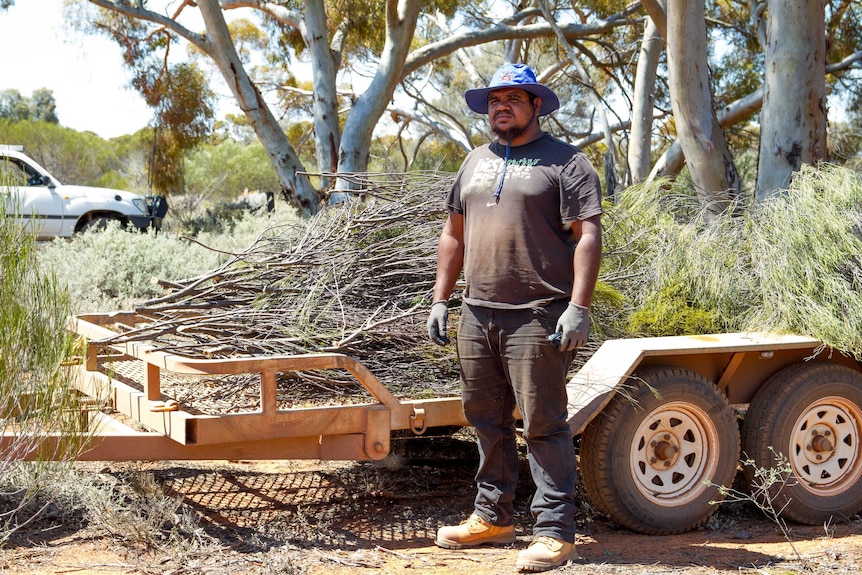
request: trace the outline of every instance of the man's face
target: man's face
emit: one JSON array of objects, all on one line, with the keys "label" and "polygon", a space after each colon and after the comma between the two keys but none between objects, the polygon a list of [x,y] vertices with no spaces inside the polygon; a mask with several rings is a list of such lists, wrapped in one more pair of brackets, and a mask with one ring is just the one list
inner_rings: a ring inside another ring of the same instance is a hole
[{"label": "man's face", "polygon": [[488,99],[489,120],[492,131],[499,137],[506,140],[511,140],[524,132],[533,120],[536,110],[533,104],[538,105],[538,97],[535,102],[531,102],[529,93],[522,89],[510,88],[503,88],[489,92]]}]

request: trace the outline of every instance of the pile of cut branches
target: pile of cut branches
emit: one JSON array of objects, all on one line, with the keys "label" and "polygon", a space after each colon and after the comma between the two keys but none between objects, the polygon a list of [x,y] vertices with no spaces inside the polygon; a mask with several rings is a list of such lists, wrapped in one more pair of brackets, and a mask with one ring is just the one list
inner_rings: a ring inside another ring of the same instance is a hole
[{"label": "pile of cut branches", "polygon": [[[446,215],[445,199],[453,174],[415,173],[403,174],[349,174],[358,200],[328,207],[309,220],[270,227],[244,252],[231,255],[224,265],[200,276],[174,282],[161,281],[169,293],[136,305],[135,312],[148,320],[101,343],[147,341],[157,350],[192,358],[220,358],[256,355],[281,355],[326,352],[344,353],[364,363],[394,394],[411,396],[418,392],[436,395],[457,393],[458,375],[453,345],[440,348],[428,342],[425,325],[436,268],[436,244]],[[307,374],[307,382],[314,381],[312,374]]]}]

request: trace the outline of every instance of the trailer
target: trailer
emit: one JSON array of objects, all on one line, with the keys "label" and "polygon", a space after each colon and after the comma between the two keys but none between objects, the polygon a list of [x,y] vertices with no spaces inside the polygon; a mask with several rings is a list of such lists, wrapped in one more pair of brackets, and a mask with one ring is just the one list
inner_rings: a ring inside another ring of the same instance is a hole
[{"label": "trailer", "polygon": [[[807,524],[846,520],[862,510],[862,364],[815,339],[794,335],[730,333],[724,334],[611,340],[604,342],[568,383],[569,423],[576,438],[580,470],[589,499],[618,524],[645,534],[670,534],[693,529],[710,517],[741,465],[751,480],[758,469],[780,466],[788,472],[784,481],[771,487],[782,508],[782,517]],[[147,320],[129,311],[110,314],[89,314],[73,318],[71,328],[85,343],[73,385],[88,400],[81,405],[110,406],[91,409],[86,419],[94,437],[80,460],[239,460],[272,459],[381,460],[389,454],[394,432],[420,436],[434,429],[468,427],[459,396],[400,401],[360,362],[338,353],[199,359],[166,353],[145,342],[98,343]],[[251,374],[258,382],[258,396],[251,410],[216,414],[190,409],[163,391],[168,377],[213,377],[227,374]],[[278,408],[277,376],[288,372],[346,370],[367,393],[370,401],[349,404]],[[46,443],[63,441],[61,437],[48,437]]]}]

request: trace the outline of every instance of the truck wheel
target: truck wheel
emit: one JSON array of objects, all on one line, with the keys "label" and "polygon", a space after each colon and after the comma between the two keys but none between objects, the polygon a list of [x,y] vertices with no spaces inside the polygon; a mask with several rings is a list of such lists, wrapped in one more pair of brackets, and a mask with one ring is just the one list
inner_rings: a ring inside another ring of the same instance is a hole
[{"label": "truck wheel", "polygon": [[104,231],[112,221],[119,221],[122,226],[124,221],[120,218],[108,216],[99,216],[91,219],[85,223],[80,228],[80,232],[85,233],[89,231]]},{"label": "truck wheel", "polygon": [[647,534],[673,534],[693,529],[705,521],[718,508],[714,503],[724,498],[718,486],[730,487],[736,474],[740,442],[736,418],[726,398],[712,382],[696,372],[668,366],[657,366],[644,369],[632,377],[633,387],[618,392],[604,409],[588,426],[582,436],[580,459],[584,486],[591,500],[614,521],[629,529]]},{"label": "truck wheel", "polygon": [[743,452],[754,464],[745,466],[745,473],[750,484],[764,481],[757,478],[757,470],[779,468],[786,462],[790,473],[786,481],[773,482],[767,491],[779,516],[798,523],[816,525],[831,520],[847,520],[862,509],[862,387],[862,374],[846,366],[822,363],[818,364],[793,364],[774,374],[755,395],[743,422]]}]

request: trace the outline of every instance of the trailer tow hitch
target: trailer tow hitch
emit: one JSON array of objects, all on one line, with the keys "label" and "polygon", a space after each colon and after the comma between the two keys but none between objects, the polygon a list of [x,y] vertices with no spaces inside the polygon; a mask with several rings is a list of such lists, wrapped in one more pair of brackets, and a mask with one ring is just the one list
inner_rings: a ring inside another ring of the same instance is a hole
[{"label": "trailer tow hitch", "polygon": [[425,418],[425,408],[418,408],[414,407],[413,412],[409,417],[412,431],[415,435],[423,435],[427,429]]}]

